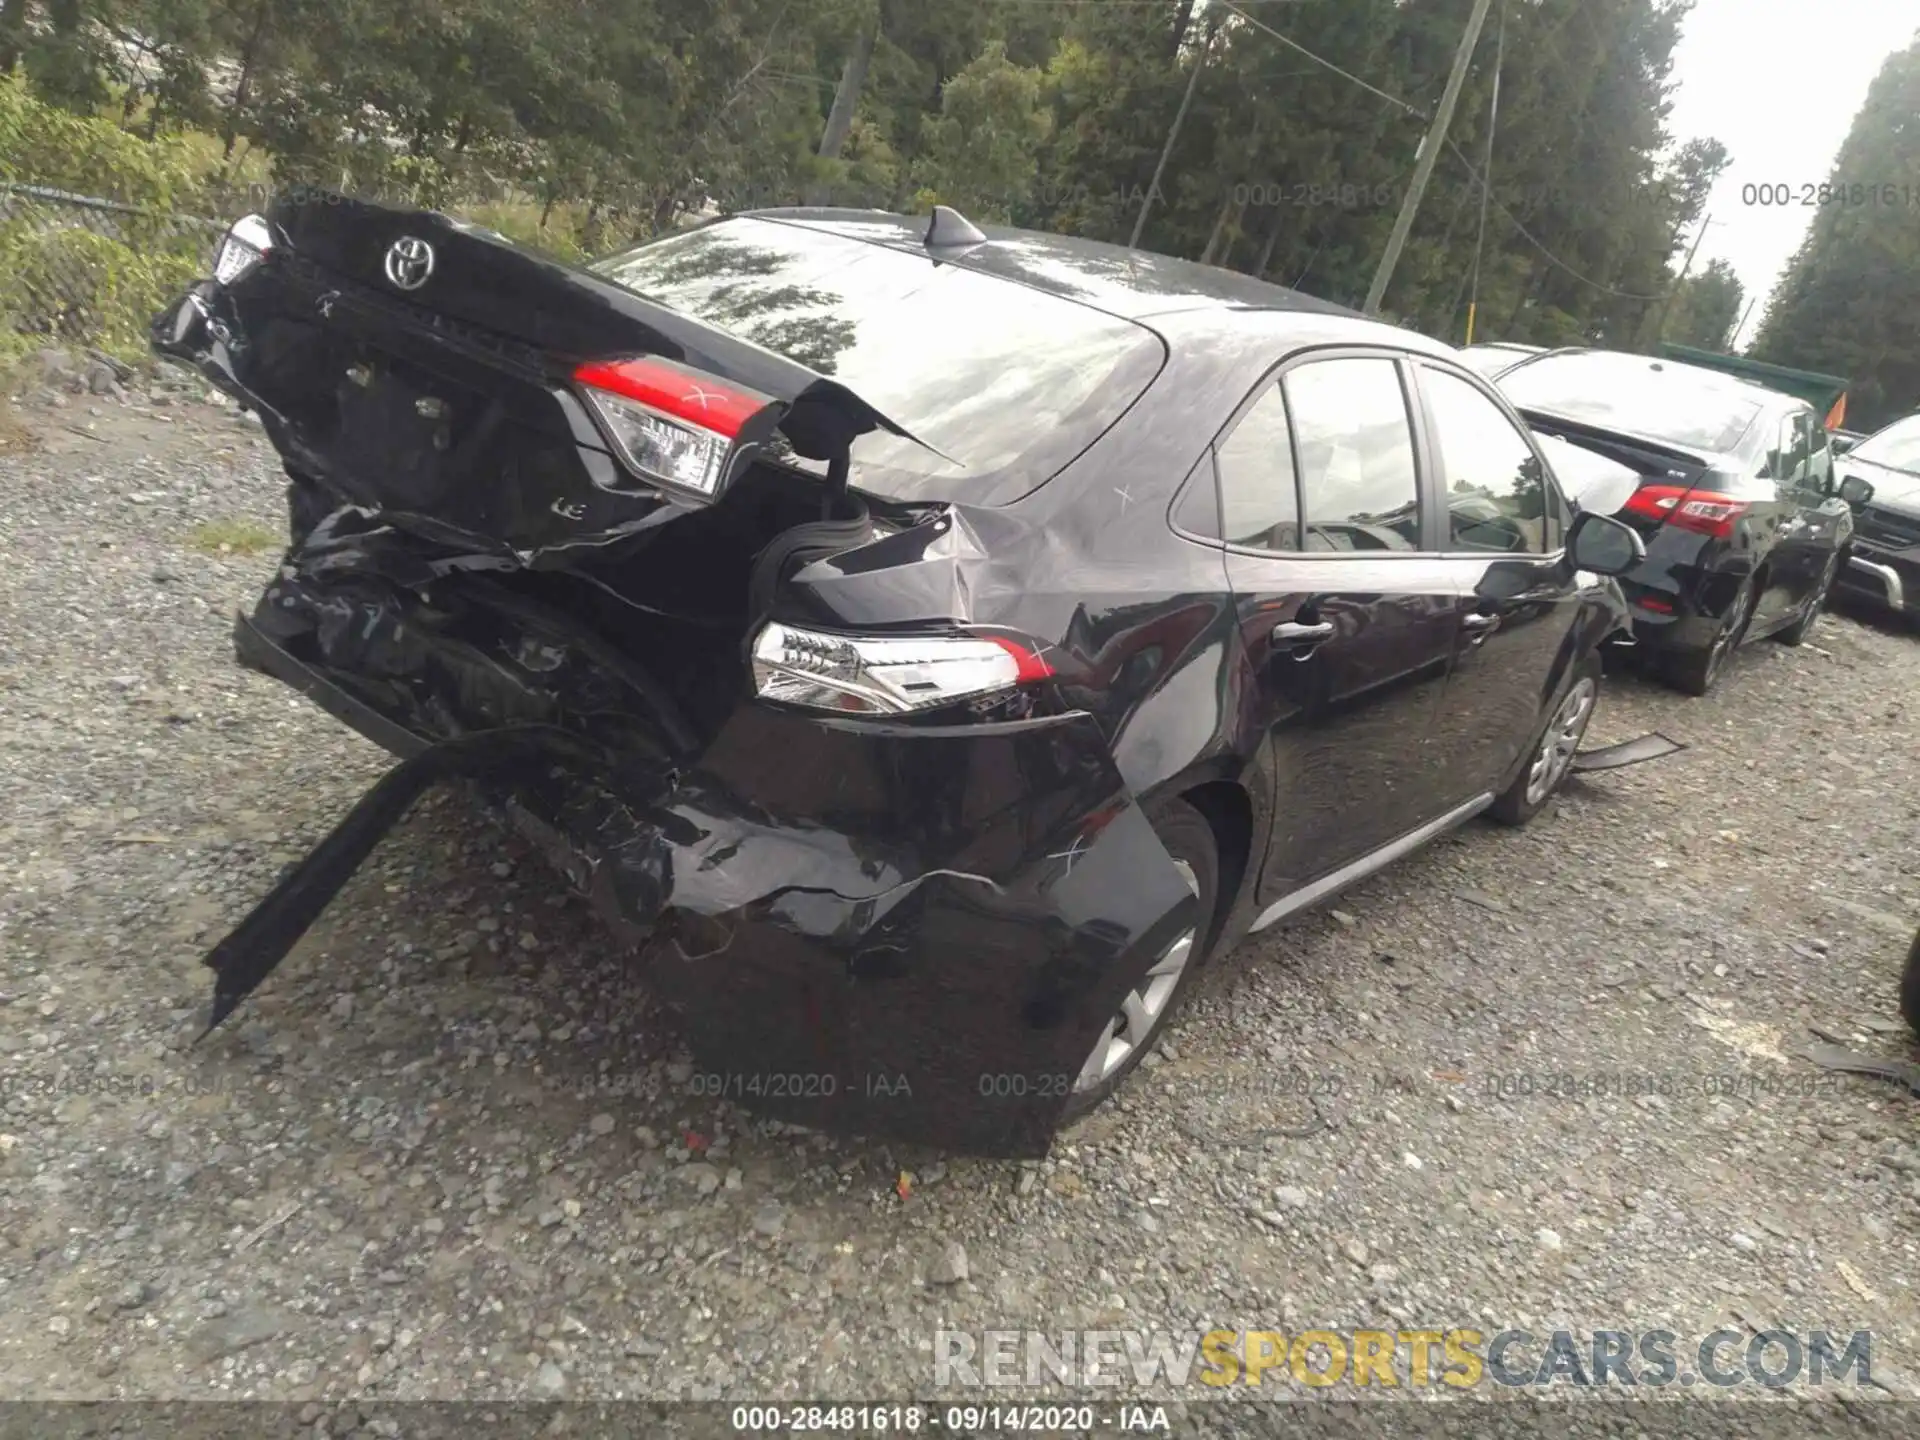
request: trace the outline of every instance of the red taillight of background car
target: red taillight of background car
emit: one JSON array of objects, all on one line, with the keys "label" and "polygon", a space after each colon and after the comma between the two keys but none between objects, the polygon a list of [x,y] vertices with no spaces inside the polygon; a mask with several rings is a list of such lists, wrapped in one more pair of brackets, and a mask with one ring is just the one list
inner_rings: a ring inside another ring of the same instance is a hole
[{"label": "red taillight of background car", "polygon": [[733,450],[748,438],[743,432],[768,428],[752,423],[776,404],[772,397],[721,382],[706,374],[652,357],[613,362],[592,362],[579,366],[572,374],[628,469],[643,477],[672,484],[712,499],[724,483]]},{"label": "red taillight of background car", "polygon": [[1637,490],[1624,508],[1635,515],[1669,524],[1681,529],[1721,538],[1730,537],[1738,520],[1750,509],[1749,503],[1721,493],[1670,485],[1646,485]]}]

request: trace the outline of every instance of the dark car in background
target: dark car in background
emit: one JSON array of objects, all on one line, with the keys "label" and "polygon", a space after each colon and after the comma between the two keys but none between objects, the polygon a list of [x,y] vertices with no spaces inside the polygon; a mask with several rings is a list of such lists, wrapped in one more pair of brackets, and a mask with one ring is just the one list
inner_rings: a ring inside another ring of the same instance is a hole
[{"label": "dark car in background", "polygon": [[1326,897],[1479,813],[1517,824],[1539,812],[1567,774],[1599,694],[1599,647],[1628,623],[1616,582],[1646,551],[1629,526],[1572,510],[1521,422],[1447,347],[1233,273],[1051,235],[867,212],[788,210],[734,217],[573,270],[436,215],[295,195],[234,231],[216,273],[155,322],[154,343],[259,413],[290,474],[294,541],[236,635],[239,653],[406,759],[213,953],[216,1023],[265,977],[421,785],[451,774],[480,780],[649,962],[649,974],[724,1096],[804,1122],[1004,1154],[1043,1153],[1056,1126],[1109,1095],[1153,1045],[1203,958]]},{"label": "dark car in background", "polygon": [[1711,690],[1739,644],[1763,636],[1798,645],[1812,630],[1845,559],[1855,522],[1838,489],[1833,458],[1820,417],[1806,401],[1721,372],[1639,355],[1583,349],[1554,351],[1521,361],[1499,373],[1497,384],[1533,427],[1626,465],[1638,472],[1640,483],[1617,514],[1645,538],[1648,558],[1621,583],[1633,610],[1637,647],[1672,685],[1693,695]]},{"label": "dark car in background", "polygon": [[1902,419],[1847,449],[1837,461],[1838,472],[1851,486],[1856,497],[1853,540],[1848,565],[1838,579],[1842,591],[1877,603],[1912,622],[1920,620],[1920,413]]}]

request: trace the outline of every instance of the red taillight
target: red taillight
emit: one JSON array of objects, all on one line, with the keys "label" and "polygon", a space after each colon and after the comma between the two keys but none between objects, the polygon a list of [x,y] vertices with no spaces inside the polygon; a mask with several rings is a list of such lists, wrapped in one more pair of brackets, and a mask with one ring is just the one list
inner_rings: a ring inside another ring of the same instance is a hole
[{"label": "red taillight", "polygon": [[730,386],[700,372],[656,357],[614,362],[589,362],[578,367],[572,376],[577,383],[643,404],[659,412],[736,440],[748,421],[771,403],[770,397]]},{"label": "red taillight", "polygon": [[1732,534],[1736,523],[1749,509],[1749,503],[1721,493],[1670,485],[1645,485],[1635,492],[1624,508],[1631,513],[1690,531],[1725,538]]},{"label": "red taillight", "polygon": [[709,499],[716,497],[742,458],[767,439],[783,410],[772,397],[729,384],[674,362],[649,357],[615,362],[589,362],[576,368],[572,376],[626,467],[639,476],[677,486]]},{"label": "red taillight", "polygon": [[752,666],[757,692],[762,697],[811,708],[867,714],[900,714],[934,710],[966,701],[987,701],[1052,676],[1053,670],[1033,641],[985,631],[908,635],[853,635],[805,630],[771,622],[762,629],[752,648]]},{"label": "red taillight", "polygon": [[1017,683],[1024,684],[1050,679],[1055,673],[1052,667],[1039,652],[1005,636],[986,633],[983,637],[998,646],[1014,659],[1017,669]]}]

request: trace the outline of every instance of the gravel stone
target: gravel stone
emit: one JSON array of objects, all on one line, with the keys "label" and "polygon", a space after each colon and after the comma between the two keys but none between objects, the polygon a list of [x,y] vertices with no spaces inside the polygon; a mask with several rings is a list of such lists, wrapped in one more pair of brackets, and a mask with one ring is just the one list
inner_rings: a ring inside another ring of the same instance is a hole
[{"label": "gravel stone", "polygon": [[970,1271],[967,1252],[963,1244],[958,1241],[948,1241],[940,1249],[928,1273],[930,1283],[941,1285],[953,1285],[968,1280]]}]

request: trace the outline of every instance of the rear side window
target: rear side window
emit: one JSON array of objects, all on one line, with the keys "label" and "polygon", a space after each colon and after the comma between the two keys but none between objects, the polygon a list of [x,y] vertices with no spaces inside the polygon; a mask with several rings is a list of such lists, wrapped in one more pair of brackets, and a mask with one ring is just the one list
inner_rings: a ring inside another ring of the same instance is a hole
[{"label": "rear side window", "polygon": [[1304,517],[1305,549],[1312,551],[1409,551],[1419,549],[1418,477],[1410,417],[1397,364],[1388,359],[1352,357],[1310,362],[1287,373],[1282,382],[1294,428]]},{"label": "rear side window", "polygon": [[869,433],[853,446],[854,484],[869,492],[900,500],[938,499],[990,505],[1011,502],[1050,478],[1103,433],[1140,397],[1162,366],[1165,350],[1158,337],[1144,327],[1066,299],[929,258],[804,225],[739,217],[655,242],[595,263],[596,272],[648,298],[832,377],[933,449],[881,432]]},{"label": "rear side window", "polygon": [[1230,544],[1262,549],[1295,550],[1299,547],[1297,486],[1286,406],[1278,384],[1271,384],[1217,448],[1223,536]]}]

